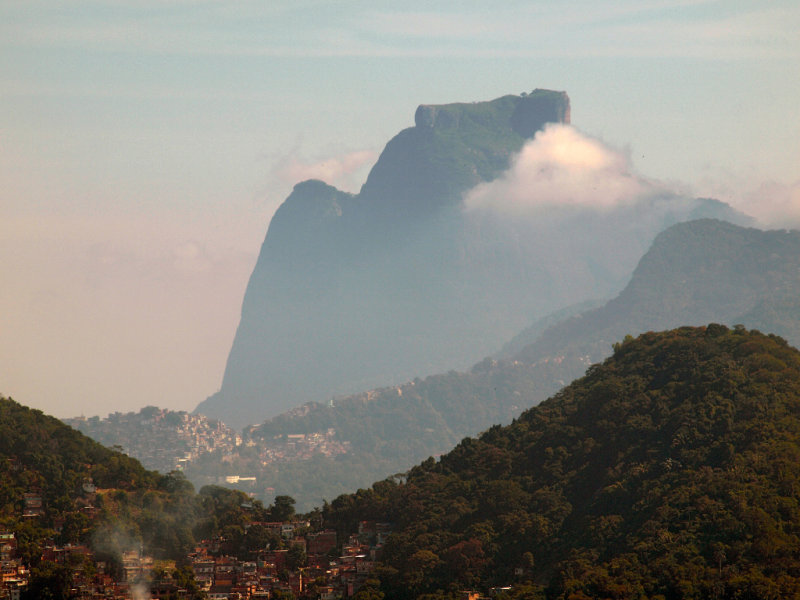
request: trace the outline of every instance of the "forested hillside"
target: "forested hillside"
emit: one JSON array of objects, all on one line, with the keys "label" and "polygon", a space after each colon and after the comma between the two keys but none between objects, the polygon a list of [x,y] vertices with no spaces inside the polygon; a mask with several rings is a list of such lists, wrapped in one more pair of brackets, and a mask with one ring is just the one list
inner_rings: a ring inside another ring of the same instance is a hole
[{"label": "forested hillside", "polygon": [[54,418],[5,398],[0,398],[0,532],[13,534],[19,555],[24,564],[34,568],[28,592],[31,598],[39,585],[48,586],[47,578],[53,576],[52,565],[37,570],[46,544],[83,544],[92,551],[95,560],[105,561],[107,572],[118,578],[121,574],[123,553],[130,550],[141,551],[152,557],[184,562],[198,540],[225,533],[234,552],[246,552],[254,547],[263,547],[266,539],[257,527],[245,535],[244,525],[252,521],[267,521],[273,517],[270,511],[241,492],[209,486],[196,494],[192,485],[179,473],[162,474],[144,469],[138,461],[101,445]]},{"label": "forested hillside", "polygon": [[389,479],[352,495],[341,496],[323,509],[328,523],[344,531],[353,528],[355,519],[366,517],[393,522],[395,532],[386,545],[379,576],[381,589],[391,598],[454,597],[457,590],[511,585],[504,597],[595,598],[785,598],[800,594],[800,353],[779,337],[718,325],[645,334],[617,345],[613,356],[550,399],[529,410],[508,427],[494,427],[477,439],[467,438],[440,460],[429,459],[409,472],[403,484]]}]

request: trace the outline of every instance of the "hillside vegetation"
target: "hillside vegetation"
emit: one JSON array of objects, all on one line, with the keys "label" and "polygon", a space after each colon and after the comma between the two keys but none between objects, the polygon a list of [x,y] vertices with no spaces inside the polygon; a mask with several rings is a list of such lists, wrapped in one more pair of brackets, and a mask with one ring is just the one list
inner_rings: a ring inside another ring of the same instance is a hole
[{"label": "hillside vegetation", "polygon": [[[335,399],[331,404],[311,403],[245,430],[243,436],[249,443],[234,448],[231,455],[220,450],[202,455],[185,468],[187,477],[199,485],[217,482],[226,474],[257,475],[258,483],[254,490],[266,499],[271,495],[265,487],[298,499],[298,509],[308,510],[347,491],[359,488],[393,473],[402,472],[431,455],[439,455],[451,449],[465,436],[474,434],[496,423],[508,423],[525,408],[537,403],[556,391],[564,382],[565,375],[558,361],[532,365],[487,359],[476,365],[468,372],[451,372],[415,380],[400,386],[383,388],[357,395]],[[347,442],[348,452],[332,456],[319,452],[305,458],[290,454],[280,460],[269,459],[264,452],[274,441],[286,438],[287,434],[313,434],[329,430],[335,431],[335,439]]]},{"label": "hillside vegetation", "polygon": [[271,520],[271,511],[241,492],[208,486],[195,493],[193,486],[179,473],[162,474],[144,469],[138,461],[101,445],[52,417],[21,405],[11,399],[0,397],[0,531],[13,533],[19,546],[20,555],[25,564],[35,567],[39,564],[45,543],[82,544],[90,547],[96,558],[108,562],[112,574],[120,575],[122,552],[141,549],[150,556],[183,562],[198,540],[222,534],[230,540],[233,551],[245,553],[255,545],[263,545],[264,539],[248,539],[244,527],[248,522]]},{"label": "hillside vegetation", "polygon": [[429,459],[409,472],[405,481],[387,480],[352,495],[341,496],[323,509],[328,523],[345,531],[365,516],[394,523],[395,533],[386,545],[379,576],[381,589],[390,598],[453,597],[458,590],[513,585],[505,597],[600,598],[788,598],[800,592],[800,353],[777,336],[718,325],[645,334],[616,346],[614,355],[550,399],[529,410],[508,427],[495,426],[477,439],[467,438],[440,460]]}]

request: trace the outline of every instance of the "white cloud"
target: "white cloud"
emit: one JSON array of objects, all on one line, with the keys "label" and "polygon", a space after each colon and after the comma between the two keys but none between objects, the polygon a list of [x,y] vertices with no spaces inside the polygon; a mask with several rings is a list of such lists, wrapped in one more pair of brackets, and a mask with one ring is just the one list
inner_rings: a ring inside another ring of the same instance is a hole
[{"label": "white cloud", "polygon": [[305,161],[293,156],[286,158],[278,164],[275,170],[277,177],[285,184],[293,185],[301,181],[309,179],[318,179],[345,191],[357,192],[363,180],[365,169],[370,168],[377,158],[377,153],[369,150],[362,150],[348,153],[337,157],[332,157],[312,162]]},{"label": "white cloud", "polygon": [[643,194],[654,189],[651,184],[633,175],[627,156],[596,139],[586,136],[570,125],[548,125],[523,147],[508,171],[496,180],[476,186],[465,196],[465,205],[469,211],[487,210],[514,215],[519,215],[553,207],[570,207],[603,210],[633,203]]}]

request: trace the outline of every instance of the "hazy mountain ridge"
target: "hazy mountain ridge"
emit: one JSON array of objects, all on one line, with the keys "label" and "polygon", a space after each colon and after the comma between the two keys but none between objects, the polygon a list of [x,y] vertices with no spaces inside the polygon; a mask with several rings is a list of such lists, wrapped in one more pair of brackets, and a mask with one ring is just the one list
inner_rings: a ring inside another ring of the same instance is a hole
[{"label": "hazy mountain ridge", "polygon": [[[642,258],[624,290],[604,306],[566,320],[545,330],[515,355],[517,360],[534,361],[563,354],[567,349],[589,356],[593,363],[601,360],[610,353],[611,344],[626,335],[636,335],[645,331],[664,329],[684,324],[695,325],[711,321],[732,325],[740,323],[784,336],[793,344],[800,344],[800,311],[794,311],[800,292],[800,231],[766,231],[738,226],[718,220],[701,219],[675,225],[658,236],[650,249]],[[516,339],[515,344],[519,346],[524,342]]]},{"label": "hazy mountain ridge", "polygon": [[387,544],[378,573],[382,592],[393,598],[452,598],[458,590],[513,585],[504,598],[541,598],[787,597],[800,592],[800,515],[795,496],[800,477],[800,353],[775,336],[712,325],[646,334],[618,345],[613,356],[545,402],[527,411],[510,426],[492,428],[477,439],[467,439],[437,462],[431,458],[409,472],[403,482],[391,479],[325,505],[326,523],[347,531],[361,514],[392,522],[396,531]]},{"label": "hazy mountain ridge", "polygon": [[691,199],[643,186],[645,196],[610,210],[551,209],[538,217],[512,220],[488,210],[466,210],[462,196],[476,185],[503,177],[526,142],[548,123],[569,121],[569,100],[565,93],[538,89],[529,95],[503,97],[489,102],[419,107],[415,126],[399,133],[387,145],[358,195],[347,194],[316,180],[298,184],[272,220],[245,295],[240,322],[219,392],[195,409],[238,428],[268,418],[294,406],[456,368],[462,370],[491,353],[535,319],[568,305],[617,293],[656,234],[673,223],[700,215],[743,220],[725,204],[705,199]]}]

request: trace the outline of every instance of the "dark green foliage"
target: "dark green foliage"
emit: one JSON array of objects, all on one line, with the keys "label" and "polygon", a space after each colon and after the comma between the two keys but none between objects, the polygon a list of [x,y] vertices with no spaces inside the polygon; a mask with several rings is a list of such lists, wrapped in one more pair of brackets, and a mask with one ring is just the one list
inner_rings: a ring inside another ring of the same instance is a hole
[{"label": "dark green foliage", "polygon": [[270,519],[277,522],[282,522],[290,520],[295,513],[295,501],[291,496],[281,495],[276,497],[270,510]]},{"label": "dark green foliage", "polygon": [[358,513],[394,523],[395,531],[385,549],[381,588],[389,598],[410,598],[462,589],[515,585],[504,597],[597,598],[786,598],[800,592],[800,353],[778,337],[717,325],[646,334],[618,345],[613,356],[549,400],[526,412],[509,427],[494,427],[477,439],[467,438],[438,462],[431,459],[412,469],[401,485],[382,483],[353,495],[338,498],[323,509],[329,525],[347,528]]},{"label": "dark green foliage", "polygon": [[294,571],[306,565],[307,561],[307,557],[305,552],[301,546],[297,545],[291,545],[287,551],[286,562],[287,568],[292,571]]},{"label": "dark green foliage", "polygon": [[[108,572],[120,577],[123,552],[140,549],[152,557],[184,561],[198,540],[226,534],[235,553],[241,558],[251,558],[253,552],[269,544],[281,544],[276,536],[258,527],[246,532],[251,521],[265,521],[273,517],[289,517],[294,514],[293,499],[286,496],[277,498],[275,507],[266,508],[242,492],[213,486],[204,487],[198,494],[182,473],[174,472],[164,475],[146,470],[134,459],[100,445],[55,419],[0,397],[0,528],[15,532],[20,558],[30,566],[39,565],[44,540],[52,538],[60,544],[85,543],[91,547],[96,559],[108,562]],[[44,562],[32,575],[31,590],[50,589],[55,598],[68,597],[69,584],[62,569]],[[43,515],[23,520],[23,497],[28,491],[42,497]],[[55,522],[64,523],[58,536],[53,529]],[[97,485],[97,491],[83,489],[90,481]],[[83,511],[87,504],[93,505],[93,511]]]},{"label": "dark green foliage", "polygon": [[182,565],[173,571],[172,575],[178,587],[186,591],[186,597],[190,600],[203,600],[208,597],[202,590],[195,579],[191,565]]},{"label": "dark green foliage", "polygon": [[43,562],[32,570],[29,582],[22,595],[23,600],[69,600],[77,596],[71,592],[72,584],[72,574],[70,568],[65,565],[60,565],[50,562]]},{"label": "dark green foliage", "polygon": [[0,508],[17,501],[28,488],[36,488],[42,491],[45,503],[54,504],[66,493],[74,493],[86,478],[92,478],[98,487],[128,489],[155,485],[160,476],[156,473],[146,471],[136,460],[102,446],[63,424],[59,420],[5,398],[0,398],[0,479]]}]

